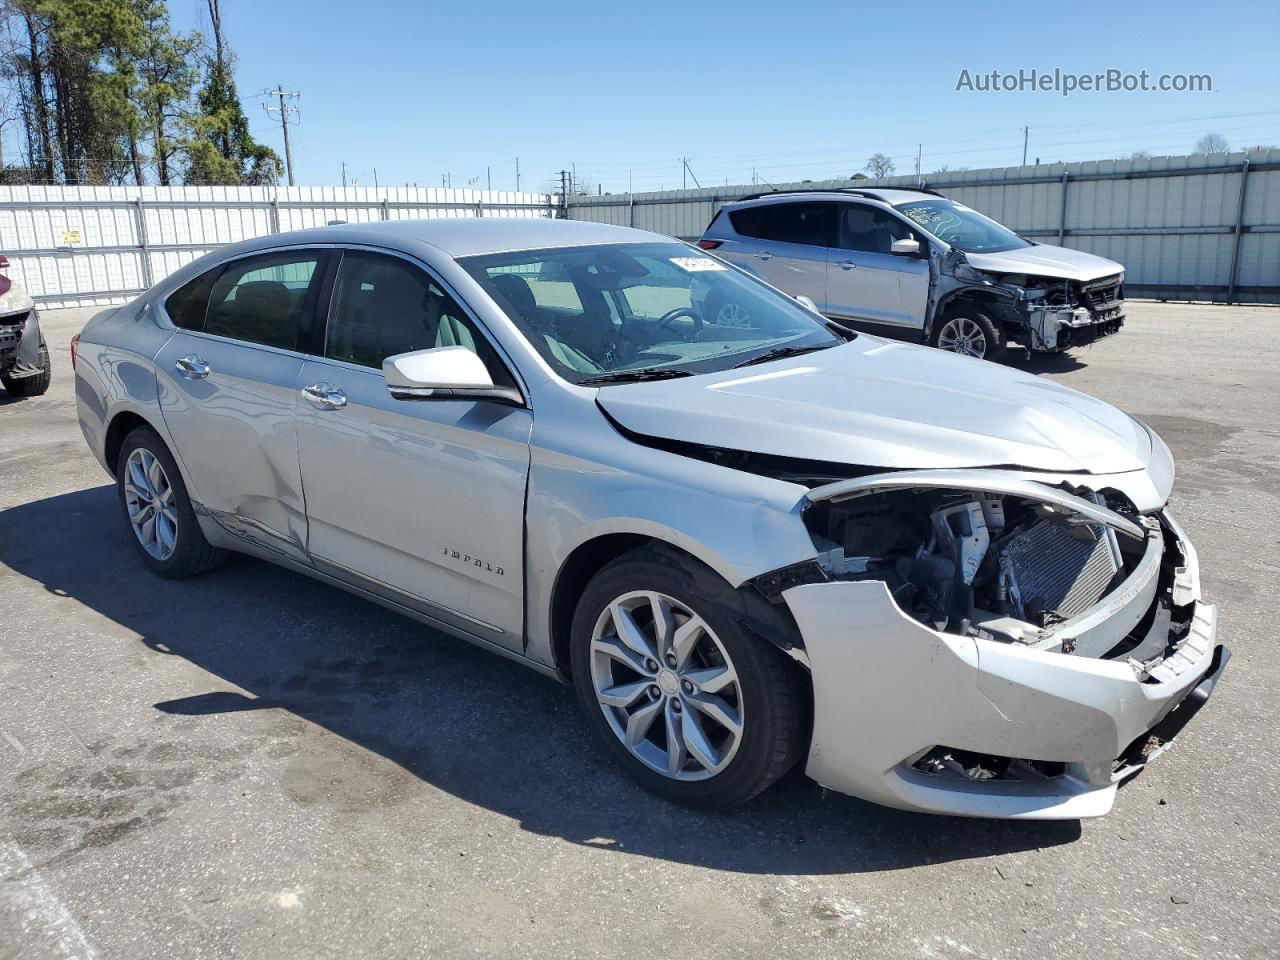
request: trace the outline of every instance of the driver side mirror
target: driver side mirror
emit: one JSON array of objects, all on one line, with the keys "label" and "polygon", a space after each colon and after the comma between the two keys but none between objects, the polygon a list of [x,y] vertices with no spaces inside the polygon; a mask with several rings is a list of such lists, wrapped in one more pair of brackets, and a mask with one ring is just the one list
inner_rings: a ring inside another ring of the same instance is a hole
[{"label": "driver side mirror", "polygon": [[388,357],[383,362],[383,372],[388,391],[392,397],[401,400],[487,400],[523,407],[525,401],[514,388],[495,385],[484,362],[473,351],[461,346],[447,346],[409,352]]},{"label": "driver side mirror", "polygon": [[891,247],[891,254],[898,256],[906,256],[915,257],[920,255],[921,251],[921,245],[917,239],[908,237],[893,241]]}]

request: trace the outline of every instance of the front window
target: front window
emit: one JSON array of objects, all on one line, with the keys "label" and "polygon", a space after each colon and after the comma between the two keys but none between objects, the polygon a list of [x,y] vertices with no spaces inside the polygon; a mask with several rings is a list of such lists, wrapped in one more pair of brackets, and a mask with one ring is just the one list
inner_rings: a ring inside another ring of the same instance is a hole
[{"label": "front window", "polygon": [[1000,224],[965,206],[942,198],[934,198],[897,205],[897,209],[927,232],[953,247],[967,253],[1001,252],[1028,247],[1030,243]]},{"label": "front window", "polygon": [[719,371],[764,357],[820,349],[844,342],[848,337],[793,301],[718,260],[684,244],[659,242],[563,248],[463,258],[458,262],[486,289],[548,363],[564,377],[574,383],[613,382],[664,375],[677,376]]}]

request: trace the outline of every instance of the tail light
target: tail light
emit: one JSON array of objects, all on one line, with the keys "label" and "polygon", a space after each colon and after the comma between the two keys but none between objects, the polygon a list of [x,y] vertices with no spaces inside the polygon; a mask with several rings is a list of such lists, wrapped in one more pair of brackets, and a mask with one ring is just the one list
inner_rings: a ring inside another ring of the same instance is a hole
[{"label": "tail light", "polygon": [[71,338],[70,345],[70,351],[72,367],[74,372],[76,364],[80,335],[76,334]]},{"label": "tail light", "polygon": [[718,248],[722,245],[722,241],[702,239],[696,242],[698,247],[705,250],[714,250]]},{"label": "tail light", "polygon": [[6,256],[0,254],[0,269],[9,269],[10,264]]},{"label": "tail light", "polygon": [[0,297],[7,293],[8,293],[12,285],[10,279],[0,274]]}]

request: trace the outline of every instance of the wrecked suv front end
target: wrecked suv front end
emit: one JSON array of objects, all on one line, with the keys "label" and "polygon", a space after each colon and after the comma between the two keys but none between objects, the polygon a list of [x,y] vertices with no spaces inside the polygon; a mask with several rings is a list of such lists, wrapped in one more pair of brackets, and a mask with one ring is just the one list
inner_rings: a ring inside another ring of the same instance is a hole
[{"label": "wrecked suv front end", "polygon": [[1216,642],[1216,610],[1201,600],[1195,551],[1166,509],[1141,513],[1121,490],[1039,482],[1012,470],[918,470],[872,475],[816,487],[805,499],[802,514],[819,551],[818,559],[769,582],[799,626],[814,681],[814,730],[806,772],[826,787],[898,808],[957,815],[1048,819],[1099,816],[1109,812],[1118,786],[1164,749],[1205,701],[1229,656]]},{"label": "wrecked suv front end", "polygon": [[[1082,346],[1119,332],[1124,324],[1124,274],[1117,264],[1111,264],[1115,271],[1097,277],[1086,271],[1078,276],[1044,276],[1016,271],[1020,263],[998,264],[1015,271],[977,269],[972,262],[984,259],[953,250],[941,262],[940,288],[943,294],[957,300],[975,300],[998,322],[1010,338],[1021,342],[1028,352],[1043,353],[1060,352],[1072,347]],[[1049,249],[1040,245],[1036,251]]]}]

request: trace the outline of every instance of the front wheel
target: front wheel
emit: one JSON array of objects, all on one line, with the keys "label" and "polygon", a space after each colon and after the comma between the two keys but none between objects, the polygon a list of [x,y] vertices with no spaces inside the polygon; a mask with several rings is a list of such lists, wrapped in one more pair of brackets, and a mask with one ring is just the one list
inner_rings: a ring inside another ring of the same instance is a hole
[{"label": "front wheel", "polygon": [[586,588],[572,623],[571,650],[574,683],[591,726],[624,768],[647,789],[675,802],[708,809],[742,803],[768,787],[799,759],[805,732],[805,702],[797,673],[777,649],[748,632],[733,611],[739,606],[734,591],[710,570],[694,562],[646,549],[624,556],[605,567]]},{"label": "front wheel", "polygon": [[995,360],[1003,353],[1005,340],[1001,330],[987,315],[975,311],[965,310],[945,317],[935,329],[932,338],[932,345],[942,350],[980,359]]}]

